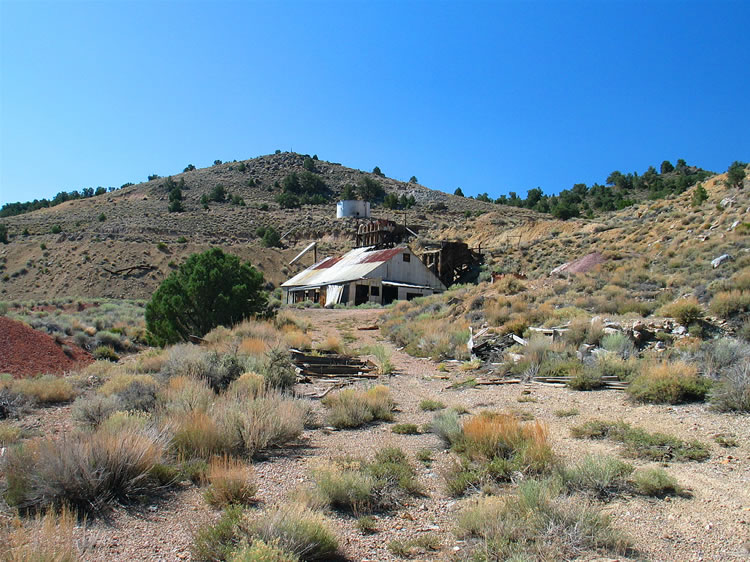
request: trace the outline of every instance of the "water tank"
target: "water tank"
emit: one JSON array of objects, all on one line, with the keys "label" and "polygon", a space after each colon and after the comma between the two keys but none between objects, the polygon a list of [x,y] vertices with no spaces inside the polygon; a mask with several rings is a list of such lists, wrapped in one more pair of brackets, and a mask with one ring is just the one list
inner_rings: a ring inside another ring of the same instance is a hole
[{"label": "water tank", "polygon": [[337,203],[337,218],[349,217],[366,218],[370,218],[370,202],[359,200],[342,200]]}]

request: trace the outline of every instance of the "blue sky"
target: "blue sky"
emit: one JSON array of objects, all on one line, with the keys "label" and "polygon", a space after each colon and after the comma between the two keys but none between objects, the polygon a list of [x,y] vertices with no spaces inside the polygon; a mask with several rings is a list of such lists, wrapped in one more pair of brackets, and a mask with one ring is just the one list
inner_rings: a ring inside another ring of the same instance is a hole
[{"label": "blue sky", "polygon": [[602,182],[612,170],[643,172],[649,165],[679,159],[721,172],[734,160],[750,160],[750,32],[750,2],[418,2],[180,2],[22,2],[0,0],[0,203],[53,196],[60,191],[144,181],[149,174],[178,174],[189,162],[201,168],[217,160],[247,159],[279,149],[311,154],[366,171],[377,165],[388,175],[405,181],[415,174],[423,185],[451,192],[459,185],[467,195],[487,192],[492,196],[539,187],[550,194],[580,182]]}]

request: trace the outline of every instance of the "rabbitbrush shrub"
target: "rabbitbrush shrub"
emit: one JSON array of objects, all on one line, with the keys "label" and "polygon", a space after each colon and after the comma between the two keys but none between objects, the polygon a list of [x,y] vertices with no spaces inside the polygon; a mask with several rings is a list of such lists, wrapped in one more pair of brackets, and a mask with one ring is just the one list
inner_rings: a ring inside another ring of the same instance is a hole
[{"label": "rabbitbrush shrub", "polygon": [[711,381],[699,375],[696,366],[681,362],[663,362],[659,363],[648,363],[644,365],[640,374],[633,379],[627,389],[627,393],[635,400],[642,402],[675,404],[703,400],[711,387]]},{"label": "rabbitbrush shrub", "polygon": [[393,418],[392,410],[396,406],[387,387],[380,385],[364,390],[346,389],[326,396],[322,401],[323,405],[330,409],[327,421],[336,428],[356,428],[371,422],[381,420],[390,422]]}]

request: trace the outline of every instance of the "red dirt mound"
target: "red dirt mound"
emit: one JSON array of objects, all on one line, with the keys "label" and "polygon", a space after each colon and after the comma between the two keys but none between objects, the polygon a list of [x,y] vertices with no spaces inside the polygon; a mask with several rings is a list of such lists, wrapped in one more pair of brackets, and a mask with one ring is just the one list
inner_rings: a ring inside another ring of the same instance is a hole
[{"label": "red dirt mound", "polygon": [[39,374],[62,374],[93,362],[93,357],[83,349],[69,342],[58,344],[54,338],[46,334],[36,330],[21,322],[15,321],[5,317],[0,317],[0,373],[9,373],[17,377],[21,377]]}]

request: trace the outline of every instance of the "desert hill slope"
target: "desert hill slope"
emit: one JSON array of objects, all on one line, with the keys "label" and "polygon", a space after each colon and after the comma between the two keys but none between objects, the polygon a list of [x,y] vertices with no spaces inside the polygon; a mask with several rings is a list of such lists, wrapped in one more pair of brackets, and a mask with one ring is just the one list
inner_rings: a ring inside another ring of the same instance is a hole
[{"label": "desert hill slope", "polygon": [[[256,265],[271,283],[278,285],[298,270],[287,266],[288,261],[312,240],[319,241],[319,256],[335,254],[351,246],[356,220],[335,218],[335,202],[347,185],[356,185],[365,177],[378,181],[389,194],[413,196],[417,204],[407,211],[394,211],[375,204],[372,215],[404,222],[420,234],[413,244],[460,238],[488,254],[488,270],[523,273],[531,277],[545,276],[555,267],[593,252],[603,253],[620,286],[637,285],[701,292],[704,286],[749,266],[748,233],[750,198],[747,188],[727,188],[724,174],[711,177],[703,183],[709,198],[697,207],[691,203],[695,186],[682,194],[644,202],[590,219],[561,220],[526,209],[493,204],[434,191],[416,183],[407,183],[315,159],[313,169],[329,188],[329,203],[285,210],[275,201],[286,175],[305,172],[305,155],[285,152],[240,162],[229,162],[171,176],[171,182],[183,183],[183,212],[169,213],[168,178],[159,178],[99,196],[76,200],[3,220],[10,232],[10,244],[0,247],[0,301],[63,297],[148,298],[170,271],[191,253],[217,245]],[[210,202],[207,210],[200,199],[220,183],[228,193],[244,199],[245,206]],[[270,226],[285,236],[280,248],[265,248],[256,230]],[[124,275],[107,272],[141,264],[154,268]],[[711,260],[726,253],[735,259],[713,270]],[[313,257],[307,256],[298,267],[308,265]]]},{"label": "desert hill slope", "polygon": [[[269,281],[278,286],[291,273],[284,265],[312,239],[320,242],[319,255],[333,254],[349,247],[356,224],[352,219],[336,220],[335,202],[347,185],[356,186],[365,176],[379,182],[386,192],[415,198],[416,204],[407,211],[393,211],[375,204],[372,215],[408,223],[412,229],[438,236],[448,226],[465,222],[467,217],[490,211],[497,213],[509,224],[520,225],[530,220],[540,220],[542,215],[525,209],[503,208],[487,203],[434,191],[415,183],[407,183],[345,167],[339,164],[314,160],[314,171],[330,189],[330,202],[323,205],[308,205],[294,209],[283,209],[276,201],[284,178],[292,172],[304,173],[305,156],[293,153],[281,153],[239,162],[229,162],[170,176],[172,182],[185,185],[182,189],[184,212],[169,212],[168,178],[159,178],[94,197],[73,200],[29,213],[2,219],[8,228],[11,243],[0,247],[1,300],[17,300],[62,297],[148,298],[165,276],[189,254],[214,246],[219,246],[258,266]],[[209,202],[207,210],[201,200],[217,185],[223,185],[228,194],[242,198],[245,205]],[[265,248],[256,232],[263,227],[273,227],[284,236],[282,248]],[[125,276],[106,272],[142,264],[153,266],[153,270],[137,270]]]}]

